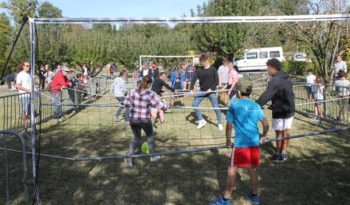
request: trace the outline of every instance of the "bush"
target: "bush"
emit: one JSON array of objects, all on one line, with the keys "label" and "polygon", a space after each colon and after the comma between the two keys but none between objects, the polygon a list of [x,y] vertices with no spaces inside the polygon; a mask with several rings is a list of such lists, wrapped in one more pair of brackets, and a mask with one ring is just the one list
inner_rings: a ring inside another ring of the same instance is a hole
[{"label": "bush", "polygon": [[313,64],[309,62],[301,62],[286,60],[288,61],[284,61],[282,65],[284,71],[288,72],[289,74],[298,75],[304,75],[308,69],[313,69]]}]

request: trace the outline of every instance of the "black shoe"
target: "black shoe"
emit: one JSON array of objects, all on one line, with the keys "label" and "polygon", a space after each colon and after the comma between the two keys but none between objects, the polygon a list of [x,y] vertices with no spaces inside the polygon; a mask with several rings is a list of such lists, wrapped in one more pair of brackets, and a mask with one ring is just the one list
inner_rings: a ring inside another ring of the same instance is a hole
[{"label": "black shoe", "polygon": [[285,154],[280,154],[277,159],[277,162],[285,162],[287,159],[287,155]]},{"label": "black shoe", "polygon": [[272,161],[277,161],[278,160],[280,155],[276,154],[274,154],[268,158]]}]

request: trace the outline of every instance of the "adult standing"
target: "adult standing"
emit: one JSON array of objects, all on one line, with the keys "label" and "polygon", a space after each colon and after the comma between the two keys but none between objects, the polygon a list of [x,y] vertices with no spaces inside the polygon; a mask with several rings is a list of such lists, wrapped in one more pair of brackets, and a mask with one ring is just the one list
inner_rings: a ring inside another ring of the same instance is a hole
[{"label": "adult standing", "polygon": [[[215,93],[216,88],[219,83],[219,80],[217,71],[214,67],[210,65],[209,60],[209,53],[204,53],[200,56],[199,60],[203,68],[197,70],[195,74],[192,79],[190,88],[191,94],[194,98],[192,105],[194,108],[195,113],[198,120],[198,124],[197,129],[201,129],[203,127],[207,124],[202,115],[200,110],[196,108],[206,97],[210,100],[212,105],[215,109],[218,125],[219,130],[223,130],[221,112],[219,108],[216,92]],[[195,96],[194,91],[193,93],[194,86],[197,80],[199,80],[200,90]]]},{"label": "adult standing", "polygon": [[46,65],[46,67],[45,67],[47,71],[46,76],[46,80],[48,84],[47,88],[48,87],[49,89],[52,82],[53,78],[55,74],[52,70],[53,69],[48,67],[50,66]]},{"label": "adult standing", "polygon": [[[223,58],[223,64],[219,67],[218,71],[219,83],[219,87],[221,88],[225,88],[227,86],[228,82],[228,75],[229,69],[228,64],[229,66],[229,61],[225,58]],[[219,101],[222,95],[226,96],[225,95],[225,91],[224,93],[220,93],[219,91],[218,96]]]},{"label": "adult standing", "polygon": [[61,100],[62,102],[62,95],[61,97],[63,87],[68,87],[72,86],[72,83],[68,80],[67,76],[70,71],[71,70],[67,67],[63,67],[60,71],[58,71],[54,77],[52,82],[50,85],[51,90],[53,99],[54,109],[54,116],[58,121],[62,116],[62,105]]},{"label": "adult standing", "polygon": [[[288,74],[282,71],[282,66],[280,61],[274,58],[267,61],[267,71],[272,77],[268,84],[266,91],[261,95],[257,102],[260,106],[264,106],[268,101],[272,101],[271,107],[272,111],[272,127],[275,131],[276,135],[276,138],[289,138],[290,132],[295,112],[295,106],[293,88],[293,84]],[[287,160],[287,152],[289,140],[278,140],[276,143],[276,152],[271,158],[271,159],[279,162],[283,162]]]},{"label": "adult standing", "polygon": [[346,62],[343,61],[342,56],[338,55],[334,64],[333,82],[334,82],[339,79],[338,75],[339,71],[343,70],[346,75],[347,71],[347,67]]},{"label": "adult standing", "polygon": [[29,112],[30,106],[30,94],[32,90],[32,81],[31,77],[29,73],[30,69],[30,65],[28,61],[24,61],[17,67],[17,71],[19,71],[19,72],[16,78],[16,88],[17,88],[20,95],[19,96],[20,101],[22,109],[22,127],[23,129],[27,129],[27,116]]},{"label": "adult standing", "polygon": [[153,78],[152,70],[149,68],[149,63],[147,62],[143,62],[142,69],[139,74],[139,80],[141,80],[144,78],[142,77],[148,76],[152,78]]},{"label": "adult standing", "polygon": [[225,105],[227,104],[229,99],[230,99],[230,96],[236,94],[232,92],[236,91],[235,90],[235,85],[237,84],[238,80],[238,73],[235,68],[235,64],[234,66],[233,62],[229,62],[228,67],[229,68],[228,75],[228,82],[226,87],[224,88],[229,91],[227,92],[226,93],[224,101]]},{"label": "adult standing", "polygon": [[196,68],[193,66],[192,62],[189,62],[187,66],[186,67],[185,71],[186,81],[186,90],[190,89],[191,81],[195,72],[196,72]]},{"label": "adult standing", "polygon": [[160,73],[159,70],[159,68],[157,64],[153,63],[151,67],[152,69],[152,75],[154,79],[158,77]]},{"label": "adult standing", "polygon": [[335,81],[335,86],[337,94],[339,101],[339,114],[337,118],[337,121],[341,121],[345,119],[345,114],[349,99],[348,98],[350,95],[350,84],[349,80],[346,79],[346,73],[342,70],[341,69],[338,73],[338,80]]},{"label": "adult standing", "polygon": [[41,65],[40,68],[39,75],[40,89],[45,89],[46,73],[47,72],[44,65]]}]

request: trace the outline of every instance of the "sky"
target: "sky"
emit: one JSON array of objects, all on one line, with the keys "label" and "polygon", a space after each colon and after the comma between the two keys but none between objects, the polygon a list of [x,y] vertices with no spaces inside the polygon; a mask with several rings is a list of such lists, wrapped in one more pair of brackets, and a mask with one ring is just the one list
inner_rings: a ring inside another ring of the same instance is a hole
[{"label": "sky", "polygon": [[[202,5],[203,3],[208,1],[206,0],[47,0],[57,7],[61,9],[64,17],[130,17],[134,18],[151,17],[181,17],[185,12],[187,16],[189,16],[191,8],[196,9],[197,5]],[[44,2],[44,0],[39,0],[40,3]],[[0,2],[4,2],[6,0],[0,0]]]}]

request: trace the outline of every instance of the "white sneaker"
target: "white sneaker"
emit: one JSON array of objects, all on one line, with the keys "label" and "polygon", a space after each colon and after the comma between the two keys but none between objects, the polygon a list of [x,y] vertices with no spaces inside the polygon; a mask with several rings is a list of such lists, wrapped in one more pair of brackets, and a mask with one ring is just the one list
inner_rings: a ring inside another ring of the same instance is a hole
[{"label": "white sneaker", "polygon": [[131,158],[127,158],[126,160],[128,167],[132,167],[133,165],[133,159]]},{"label": "white sneaker", "polygon": [[218,124],[218,127],[221,132],[223,129],[223,125],[222,124]]},{"label": "white sneaker", "polygon": [[151,162],[155,162],[159,160],[160,160],[161,157],[159,156],[152,156],[150,159]]},{"label": "white sneaker", "polygon": [[206,125],[208,123],[204,120],[200,120],[202,121],[199,121],[199,123],[197,127],[197,129],[200,129]]}]

